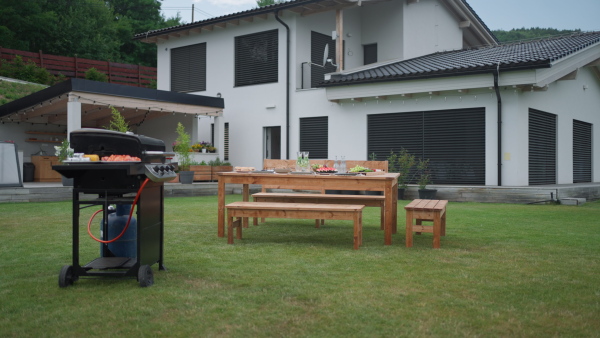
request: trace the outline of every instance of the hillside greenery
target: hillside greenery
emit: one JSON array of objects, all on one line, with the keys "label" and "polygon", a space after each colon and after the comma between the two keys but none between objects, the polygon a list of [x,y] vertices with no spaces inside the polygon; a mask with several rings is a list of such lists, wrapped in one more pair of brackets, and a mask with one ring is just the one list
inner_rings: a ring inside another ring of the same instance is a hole
[{"label": "hillside greenery", "polygon": [[497,38],[501,43],[513,42],[518,41],[529,40],[552,37],[552,36],[565,35],[575,33],[580,33],[582,30],[560,30],[552,28],[541,28],[537,27],[531,28],[526,28],[522,27],[524,28],[512,29],[508,31],[502,30],[493,30],[492,32]]},{"label": "hillside greenery", "polygon": [[110,61],[149,66],[156,66],[156,45],[133,40],[134,34],[181,24],[181,17],[166,18],[160,13],[161,1],[157,0],[40,0],[23,2],[12,0],[0,0],[0,47],[35,52],[43,51],[48,54]]},{"label": "hillside greenery", "polygon": [[1,106],[7,103],[26,96],[43,89],[47,87],[43,85],[33,84],[25,84],[21,83],[4,81],[0,81],[0,106]]}]

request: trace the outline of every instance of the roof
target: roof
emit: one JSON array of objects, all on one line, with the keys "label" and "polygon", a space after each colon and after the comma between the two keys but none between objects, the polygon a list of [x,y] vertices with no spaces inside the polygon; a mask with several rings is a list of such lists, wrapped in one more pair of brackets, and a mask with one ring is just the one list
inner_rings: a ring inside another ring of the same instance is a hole
[{"label": "roof", "polygon": [[394,81],[475,74],[488,72],[497,68],[504,71],[509,70],[548,68],[555,62],[588,47],[600,44],[600,32],[590,32],[550,38],[527,42],[506,44],[495,46],[434,53],[416,58],[383,64],[375,64],[367,68],[363,67],[356,71],[331,74],[329,79],[321,83],[322,87],[390,81]]},{"label": "roof", "polygon": [[[159,38],[166,39],[187,35],[191,32],[199,33],[205,30],[212,31],[215,27],[220,28],[226,28],[228,24],[238,26],[242,20],[251,22],[256,17],[266,19],[268,15],[287,10],[304,16],[316,13],[335,10],[375,4],[393,0],[290,0],[279,3],[256,8],[240,12],[176,26],[154,30],[152,30],[134,35],[134,39],[144,42],[156,43]],[[466,0],[442,0],[448,5],[448,9],[452,11],[461,21],[471,21],[475,20],[476,26],[481,28],[471,27],[479,34],[485,35],[484,41],[487,43],[497,44],[498,40],[471,7]],[[409,0],[412,2],[417,2],[420,0]]]},{"label": "roof", "polygon": [[105,124],[110,119],[111,111],[108,107],[113,106],[119,109],[122,115],[127,119],[129,124],[135,124],[169,114],[178,113],[202,115],[217,115],[224,109],[224,100],[220,98],[196,95],[115,84],[73,78],[24,97],[0,106],[0,119],[4,122],[24,122],[66,125],[67,117],[67,102],[72,99],[82,103],[82,126],[96,127]]}]

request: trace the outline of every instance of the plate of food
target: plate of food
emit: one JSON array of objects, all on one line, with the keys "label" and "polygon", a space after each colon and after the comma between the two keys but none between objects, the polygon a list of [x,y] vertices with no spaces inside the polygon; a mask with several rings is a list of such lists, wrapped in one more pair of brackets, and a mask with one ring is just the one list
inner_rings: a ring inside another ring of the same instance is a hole
[{"label": "plate of food", "polygon": [[314,170],[319,174],[331,174],[339,172],[337,170],[337,169],[329,167],[323,166],[322,166]]}]

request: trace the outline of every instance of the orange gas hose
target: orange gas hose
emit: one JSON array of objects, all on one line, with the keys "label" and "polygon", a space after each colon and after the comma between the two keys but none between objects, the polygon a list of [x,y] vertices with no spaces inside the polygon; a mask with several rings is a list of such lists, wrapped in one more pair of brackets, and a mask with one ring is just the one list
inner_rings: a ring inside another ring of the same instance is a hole
[{"label": "orange gas hose", "polygon": [[138,191],[131,207],[128,220],[125,227],[119,235],[113,239],[109,240],[103,240],[99,239],[92,234],[91,229],[91,225],[95,216],[99,213],[103,211],[103,209],[96,211],[91,217],[88,223],[87,230],[90,237],[96,241],[102,243],[111,243],[116,241],[124,235],[128,228],[137,202],[138,201],[142,191],[147,183],[150,181],[147,177]]}]

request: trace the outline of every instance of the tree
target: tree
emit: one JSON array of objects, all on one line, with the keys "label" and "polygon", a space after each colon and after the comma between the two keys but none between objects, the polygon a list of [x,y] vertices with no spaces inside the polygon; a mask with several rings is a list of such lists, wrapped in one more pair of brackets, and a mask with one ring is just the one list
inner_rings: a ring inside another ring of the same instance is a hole
[{"label": "tree", "polygon": [[262,7],[266,6],[281,3],[285,1],[283,0],[256,0],[257,5],[258,7]]},{"label": "tree", "polygon": [[512,29],[510,31],[498,30],[491,31],[501,43],[544,38],[553,36],[570,34],[575,33],[581,32],[581,30],[559,30],[551,28],[541,28],[537,27],[531,28],[524,28]]},{"label": "tree", "polygon": [[43,51],[49,54],[78,57],[154,66],[156,65],[156,46],[132,40],[134,34],[182,24],[179,16],[167,19],[160,14],[161,1],[157,0],[37,0],[33,1],[11,0],[0,0],[0,46],[33,52]]}]

